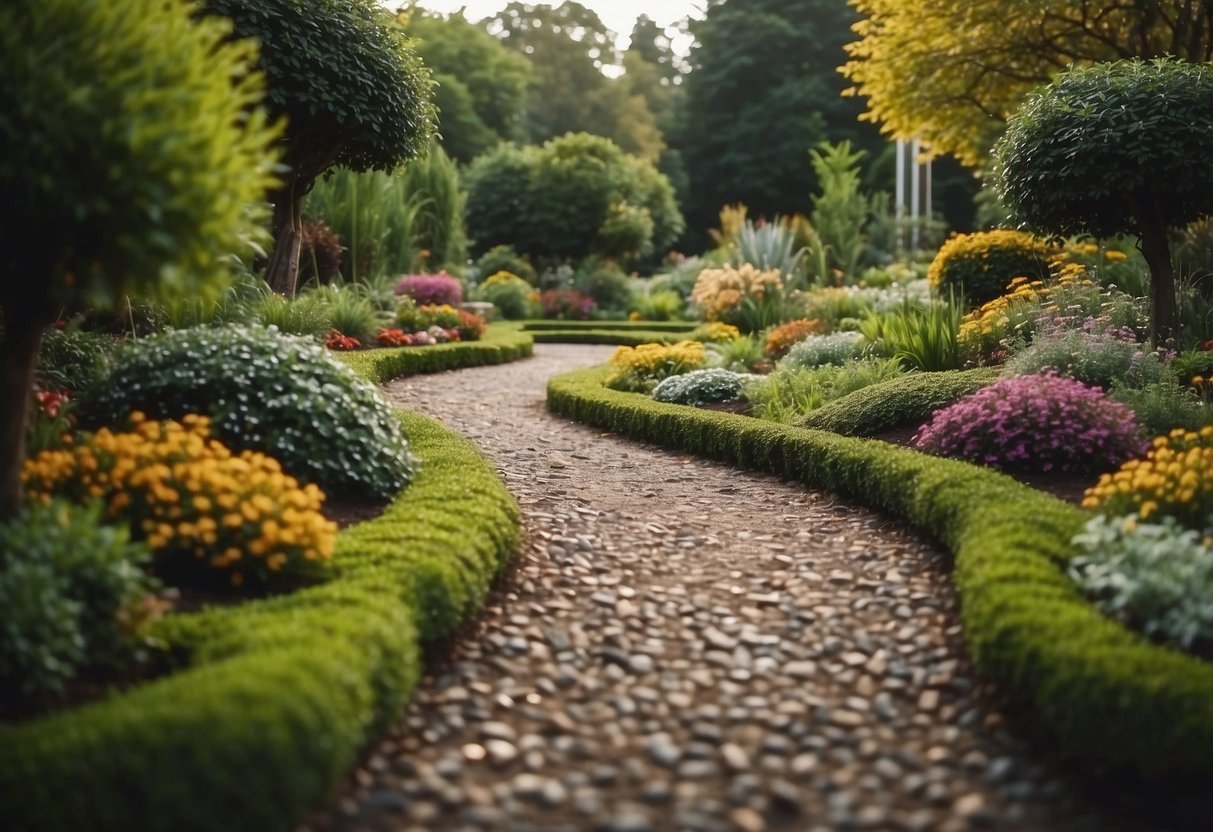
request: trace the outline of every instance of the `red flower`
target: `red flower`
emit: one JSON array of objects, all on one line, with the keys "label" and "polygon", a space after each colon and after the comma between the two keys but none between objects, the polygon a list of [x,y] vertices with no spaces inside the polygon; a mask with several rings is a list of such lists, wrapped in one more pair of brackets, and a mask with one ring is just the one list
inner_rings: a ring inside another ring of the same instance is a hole
[{"label": "red flower", "polygon": [[1213,339],[1202,342],[1197,347],[1197,351],[1213,351]]},{"label": "red flower", "polygon": [[348,351],[356,349],[360,346],[359,341],[353,337],[347,336],[334,329],[329,331],[324,343],[326,347],[333,350]]},{"label": "red flower", "polygon": [[377,333],[376,340],[380,345],[392,347],[401,346],[412,346],[413,340],[409,334],[398,328],[383,328]]},{"label": "red flower", "polygon": [[43,391],[39,390],[34,393],[36,401],[39,407],[45,415],[51,418],[55,418],[64,404],[70,399],[66,391]]}]

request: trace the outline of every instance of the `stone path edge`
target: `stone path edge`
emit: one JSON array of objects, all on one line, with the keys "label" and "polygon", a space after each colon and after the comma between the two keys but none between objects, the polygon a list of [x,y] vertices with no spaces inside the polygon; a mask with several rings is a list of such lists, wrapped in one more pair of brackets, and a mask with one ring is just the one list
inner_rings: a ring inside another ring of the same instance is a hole
[{"label": "stone path edge", "polygon": [[557,375],[548,382],[547,403],[552,412],[636,439],[789,478],[880,510],[941,542],[954,555],[953,572],[968,649],[979,671],[998,685],[1019,713],[1072,760],[1102,770],[1112,768],[1187,791],[1213,776],[1213,664],[1153,644],[1102,614],[1081,596],[1061,568],[1069,556],[1069,541],[1086,519],[1082,511],[997,473],[962,462],[935,458],[873,440],[858,439],[654,401],[644,396],[605,388],[606,367]]},{"label": "stone path edge", "polygon": [[335,787],[363,750],[408,703],[421,672],[421,642],[448,634],[482,606],[490,585],[519,550],[522,534],[519,506],[476,445],[426,416],[401,411],[399,415],[422,465],[417,477],[380,516],[344,530],[338,539],[332,580],[294,593],[165,619],[156,635],[191,656],[188,667],[86,707],[0,728],[0,801],[11,829],[29,832],[82,828],[94,830],[288,830]]}]

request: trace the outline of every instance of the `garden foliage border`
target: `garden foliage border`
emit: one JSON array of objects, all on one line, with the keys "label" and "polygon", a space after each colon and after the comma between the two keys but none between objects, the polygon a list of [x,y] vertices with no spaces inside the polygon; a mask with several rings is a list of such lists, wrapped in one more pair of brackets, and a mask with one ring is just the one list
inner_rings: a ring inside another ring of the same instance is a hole
[{"label": "garden foliage border", "polygon": [[602,329],[574,329],[572,330],[548,330],[529,332],[536,343],[593,344],[635,346],[651,343],[671,344],[686,339],[687,332]]},{"label": "garden foliage border", "polygon": [[[380,516],[340,532],[328,581],[288,595],[165,618],[154,632],[186,666],[171,675],[99,702],[29,722],[0,726],[0,800],[8,830],[262,830],[289,829],[338,784],[360,752],[402,709],[420,675],[420,643],[445,636],[480,607],[492,581],[521,545],[521,518],[517,504],[474,445],[422,415],[400,413],[411,446],[422,463],[418,476]],[[487,358],[530,352],[530,342],[502,338],[495,351],[468,350],[476,344],[453,344],[441,352],[449,366],[485,363]],[[365,362],[358,370],[375,380],[414,363],[386,356]]]},{"label": "garden foliage border", "polygon": [[606,366],[552,377],[548,386],[548,406],[554,412],[635,438],[782,476],[832,492],[890,514],[941,542],[951,553],[967,645],[979,671],[999,684],[1024,716],[1065,754],[1101,770],[1111,767],[1153,780],[1204,785],[1213,773],[1213,664],[1158,646],[1103,615],[1080,594],[1063,569],[1072,552],[1069,542],[1088,516],[1079,509],[1000,474],[959,461],[936,458],[883,443],[654,401],[641,395],[605,389]]},{"label": "garden foliage border", "polygon": [[521,329],[530,332],[595,330],[606,331],[637,332],[690,333],[698,326],[698,322],[690,321],[570,320],[528,320],[521,322]]},{"label": "garden foliage border", "polygon": [[391,347],[335,354],[360,376],[375,383],[384,383],[391,379],[405,376],[440,372],[469,367],[505,363],[531,356],[533,352],[533,340],[530,334],[521,332],[515,324],[492,324],[487,327],[483,337],[479,341],[456,342],[420,347]]}]

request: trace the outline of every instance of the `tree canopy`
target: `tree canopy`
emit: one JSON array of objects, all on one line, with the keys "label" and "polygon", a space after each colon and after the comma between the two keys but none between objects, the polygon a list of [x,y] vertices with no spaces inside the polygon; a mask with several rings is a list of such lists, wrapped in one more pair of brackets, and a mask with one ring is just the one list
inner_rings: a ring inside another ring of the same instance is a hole
[{"label": "tree canopy", "polygon": [[445,17],[413,8],[401,18],[404,31],[415,40],[416,52],[433,74],[435,103],[438,111],[442,146],[455,159],[465,163],[503,141],[523,139],[528,84],[532,75],[531,65],[525,56],[507,47],[479,26],[456,14]]},{"label": "tree canopy", "polygon": [[991,0],[849,0],[863,17],[855,29],[861,39],[846,46],[850,57],[842,70],[867,103],[867,115],[895,138],[921,138],[935,152],[953,154],[970,167],[977,167],[1006,121],[1030,91],[1070,65],[1137,57],[1148,58],[1170,55],[1198,63],[1213,59],[1213,3],[1208,0],[1153,0],[1144,3],[1121,0],[1022,0],[1016,4]]},{"label": "tree canopy", "polygon": [[1045,233],[1066,235],[1089,233],[1100,237],[1129,232],[1140,237],[1141,249],[1151,271],[1152,333],[1156,342],[1165,341],[1174,327],[1174,286],[1167,230],[1213,213],[1213,66],[1164,59],[1121,61],[1068,70],[1030,96],[996,146],[995,185],[1001,199],[1017,219]]},{"label": "tree canopy", "polygon": [[261,44],[259,65],[268,80],[267,101],[273,115],[285,117],[284,159],[290,171],[282,187],[273,193],[275,246],[266,277],[274,290],[293,296],[297,281],[302,201],[318,176],[338,163],[354,171],[391,170],[426,150],[435,129],[430,77],[387,11],[372,0],[205,0],[202,13],[231,19],[236,37],[257,39]]},{"label": "tree canopy", "polygon": [[691,71],[685,80],[686,104],[674,146],[680,148],[690,180],[687,222],[699,232],[709,227],[722,205],[738,202],[748,204],[752,215],[790,214],[807,206],[809,194],[815,190],[815,176],[807,161],[808,150],[824,141],[850,140],[855,147],[877,156],[882,143],[875,128],[857,121],[862,108],[857,101],[840,97],[844,82],[836,69],[845,57],[843,47],[856,17],[843,0],[729,0],[709,7],[705,19],[691,23],[696,42],[690,55]]}]

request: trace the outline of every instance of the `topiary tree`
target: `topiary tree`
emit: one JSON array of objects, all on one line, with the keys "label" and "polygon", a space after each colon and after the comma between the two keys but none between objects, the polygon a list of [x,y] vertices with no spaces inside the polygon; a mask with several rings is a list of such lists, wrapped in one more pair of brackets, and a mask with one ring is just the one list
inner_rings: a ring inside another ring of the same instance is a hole
[{"label": "topiary tree", "polygon": [[1052,83],[1036,90],[1008,123],[1008,129],[996,147],[995,187],[1004,204],[1026,225],[1045,232],[1066,235],[1088,232],[1100,237],[1123,233],[1135,233],[1151,274],[1151,338],[1157,345],[1173,336],[1176,309],[1174,278],[1167,231],[1213,212],[1213,67],[1169,59],[1120,61],[1064,71]]},{"label": "topiary tree", "polygon": [[114,306],[131,294],[193,295],[215,289],[222,283],[224,255],[240,248],[250,230],[248,209],[274,184],[272,146],[277,136],[260,107],[264,79],[252,69],[257,49],[248,41],[229,42],[230,25],[216,19],[193,21],[186,4],[151,0],[9,0],[0,6],[0,50],[7,62],[0,94],[0,239],[5,274],[0,283],[0,517],[15,515],[20,505],[20,475],[34,367],[42,332],[66,305]]},{"label": "topiary tree", "polygon": [[289,170],[280,187],[272,191],[274,245],[265,279],[276,292],[292,297],[297,287],[303,200],[318,177],[336,164],[356,171],[391,170],[424,152],[434,132],[435,113],[431,98],[431,78],[386,10],[372,0],[204,0],[204,13],[232,19],[237,37],[255,37],[261,42],[260,65],[268,81],[267,101],[272,114],[287,118],[283,156]]}]

